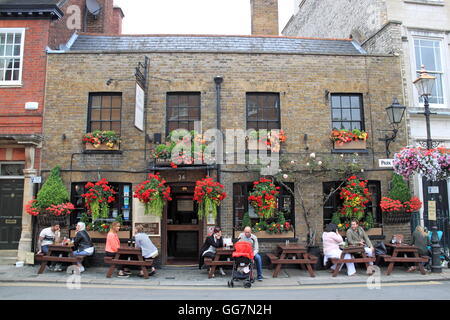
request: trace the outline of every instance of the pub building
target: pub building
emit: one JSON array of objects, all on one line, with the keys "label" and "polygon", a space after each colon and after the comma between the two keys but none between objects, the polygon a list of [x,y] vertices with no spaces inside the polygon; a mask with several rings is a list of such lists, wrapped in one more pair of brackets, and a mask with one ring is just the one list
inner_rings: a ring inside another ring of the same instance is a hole
[{"label": "pub building", "polygon": [[[396,56],[367,54],[351,39],[313,39],[271,36],[133,35],[113,36],[94,34],[76,33],[63,51],[48,51],[48,71],[43,132],[42,173],[44,181],[52,167],[60,166],[63,180],[71,194],[71,200],[77,208],[70,218],[72,227],[86,210],[82,196],[86,183],[106,179],[117,191],[116,200],[110,205],[109,218],[122,217],[125,230],[121,236],[126,243],[132,235],[136,224],[144,224],[146,231],[161,251],[156,264],[196,265],[200,247],[212,227],[221,226],[225,238],[234,238],[242,229],[242,221],[246,212],[254,225],[259,220],[248,200],[254,181],[260,180],[261,172],[249,164],[183,164],[176,167],[161,163],[155,156],[155,147],[168,141],[167,136],[175,129],[193,130],[199,121],[203,132],[209,129],[282,129],[287,137],[281,148],[281,155],[303,167],[313,153],[318,157],[348,158],[356,152],[363,169],[359,176],[366,181],[373,197],[368,206],[380,233],[388,237],[402,226],[384,226],[378,200],[387,193],[393,170],[378,167],[378,159],[385,156],[384,142],[378,141],[380,134],[377,130],[389,126],[385,108],[390,105],[393,97],[402,98],[399,62]],[[319,246],[323,228],[342,203],[336,193],[323,205],[323,195],[340,183],[331,176],[319,176],[301,186],[302,197],[311,213],[310,224],[316,227],[315,243]],[[281,185],[277,208],[294,227],[290,232],[270,234],[258,233],[261,254],[271,252],[282,242],[307,244],[308,232],[301,204]],[[144,206],[132,195],[137,185],[147,179],[149,173],[159,173],[171,188],[172,200],[165,203],[162,217],[144,214]],[[227,196],[221,203],[216,219],[197,219],[197,204],[193,199],[195,183],[208,175],[224,185]],[[370,137],[362,149],[336,149],[330,139],[332,127],[357,128],[367,131]],[[115,150],[94,150],[82,141],[84,134],[97,130],[115,130],[121,139]],[[309,174],[307,170],[292,170],[286,175],[285,186],[295,190],[296,184]],[[106,234],[91,232],[92,237],[96,243],[96,255],[101,261]],[[405,126],[401,124],[396,141],[391,144],[391,152],[406,144]],[[141,99],[138,86],[142,88],[145,94]]]}]

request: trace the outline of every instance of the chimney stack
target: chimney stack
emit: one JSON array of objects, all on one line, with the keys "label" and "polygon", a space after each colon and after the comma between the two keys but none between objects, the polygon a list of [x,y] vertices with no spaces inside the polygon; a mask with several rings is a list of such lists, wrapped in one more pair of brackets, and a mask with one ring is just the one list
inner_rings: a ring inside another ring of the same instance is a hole
[{"label": "chimney stack", "polygon": [[251,0],[251,31],[252,35],[270,35],[277,36],[279,35],[278,16],[278,0]]}]

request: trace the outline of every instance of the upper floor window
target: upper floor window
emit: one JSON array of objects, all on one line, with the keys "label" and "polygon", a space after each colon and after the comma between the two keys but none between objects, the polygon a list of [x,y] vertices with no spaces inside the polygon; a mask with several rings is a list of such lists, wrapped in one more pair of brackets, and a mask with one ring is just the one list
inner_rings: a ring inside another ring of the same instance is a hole
[{"label": "upper floor window", "polygon": [[200,121],[201,117],[200,112],[201,107],[200,100],[200,93],[195,92],[191,93],[167,93],[167,115],[166,132],[167,136],[171,131],[178,129],[185,129],[189,131],[194,130],[194,125],[195,121]]},{"label": "upper floor window", "polygon": [[25,29],[11,29],[0,29],[0,85],[20,85],[22,80],[24,37]]},{"label": "upper floor window", "polygon": [[108,131],[113,130],[119,135],[121,131],[121,119],[122,97],[122,93],[91,93],[89,97],[88,126],[87,131],[92,132],[96,130]]},{"label": "upper floor window", "polygon": [[[444,92],[443,83],[444,85],[443,76],[444,76],[441,49],[441,41],[439,40],[414,38],[414,42],[415,58],[416,62],[415,66],[417,78],[420,75],[421,65],[424,65],[429,74],[436,77],[435,84],[433,88],[432,94],[429,98],[429,104],[444,104]],[[419,99],[423,104],[423,98]]]},{"label": "upper floor window", "polygon": [[332,125],[334,129],[341,129],[354,130],[352,129],[364,130],[364,118],[362,98],[362,94],[332,94],[331,97],[332,119]]},{"label": "upper floor window", "polygon": [[275,129],[281,129],[280,116],[280,98],[278,93],[247,93],[246,97],[247,113],[247,129],[251,129],[260,130],[264,129],[268,130]]}]

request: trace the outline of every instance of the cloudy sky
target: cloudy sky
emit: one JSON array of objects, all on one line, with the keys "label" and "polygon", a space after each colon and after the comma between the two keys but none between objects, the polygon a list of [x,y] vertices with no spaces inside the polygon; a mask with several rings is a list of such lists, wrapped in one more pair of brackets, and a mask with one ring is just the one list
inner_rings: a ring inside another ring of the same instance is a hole
[{"label": "cloudy sky", "polygon": [[[130,34],[224,34],[247,35],[251,33],[250,18],[250,0],[114,0],[115,5],[119,6],[123,9],[125,16],[123,23],[123,33]],[[280,33],[294,11],[294,0],[279,0],[279,17]]]}]

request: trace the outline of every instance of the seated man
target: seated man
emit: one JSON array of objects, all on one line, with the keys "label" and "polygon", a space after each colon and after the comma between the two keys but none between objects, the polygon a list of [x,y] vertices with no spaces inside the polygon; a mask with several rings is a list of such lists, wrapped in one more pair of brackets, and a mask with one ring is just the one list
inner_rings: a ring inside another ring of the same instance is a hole
[{"label": "seated man", "polygon": [[[52,224],[49,228],[44,228],[40,233],[39,238],[37,244],[38,250],[38,254],[42,253],[47,254],[49,250],[47,246],[60,242],[60,225],[57,223],[52,223]],[[62,271],[61,265],[59,264],[58,263],[55,267],[55,263],[54,262],[50,264],[50,269],[54,268],[54,271]]]},{"label": "seated man", "polygon": [[259,252],[259,246],[257,237],[251,233],[251,227],[246,226],[248,227],[245,227],[244,232],[239,235],[238,240],[250,242],[252,245],[254,256],[254,260],[256,265],[257,271],[257,280],[259,281],[263,281],[262,268],[262,261],[261,257],[258,252]]},{"label": "seated man", "polygon": [[[347,230],[346,236],[349,245],[360,245],[364,247],[366,253],[369,257],[373,257],[375,254],[375,249],[363,228],[359,226],[359,221],[353,219],[351,223],[351,228]],[[370,274],[374,273],[373,267],[373,262],[369,262],[369,266],[367,269],[367,273]]]},{"label": "seated man", "polygon": [[[135,240],[135,244],[136,248],[141,248],[142,252],[142,255],[145,260],[149,259],[153,259],[158,256],[158,250],[154,244],[153,244],[148,235],[144,233],[144,229],[142,225],[137,225],[136,228]],[[154,267],[152,267],[152,269],[149,275],[153,275],[156,271]],[[144,274],[142,270],[140,270],[139,276],[144,276]]]}]

